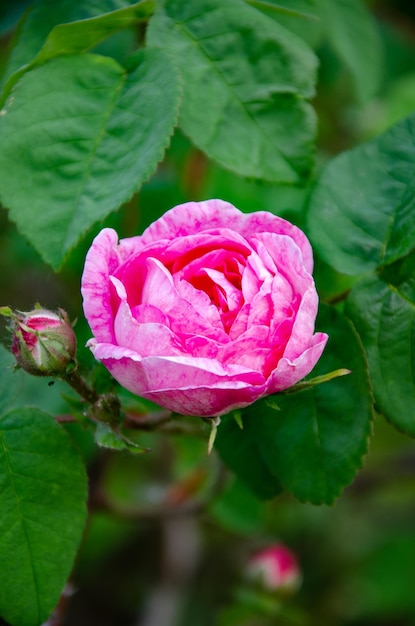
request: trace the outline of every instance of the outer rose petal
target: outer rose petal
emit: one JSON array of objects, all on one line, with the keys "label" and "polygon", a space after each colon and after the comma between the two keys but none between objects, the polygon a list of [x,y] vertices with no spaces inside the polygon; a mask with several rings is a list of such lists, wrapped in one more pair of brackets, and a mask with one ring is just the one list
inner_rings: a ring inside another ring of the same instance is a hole
[{"label": "outer rose petal", "polygon": [[81,292],[84,300],[84,312],[95,338],[99,341],[114,342],[114,334],[112,325],[113,317],[110,299],[110,292],[109,276],[121,262],[117,252],[118,234],[112,229],[103,229],[94,240],[87,254],[82,280]]},{"label": "outer rose petal", "polygon": [[224,367],[212,359],[176,357],[154,357],[142,358],[134,351],[109,344],[94,344],[93,339],[89,344],[96,358],[103,362],[115,379],[131,392],[151,400],[173,411],[187,415],[208,416],[224,414],[235,408],[249,405],[262,395],[266,387],[264,377],[259,373],[237,365]]},{"label": "outer rose petal", "polygon": [[313,337],[311,345],[302,354],[292,361],[285,357],[280,360],[276,369],[271,373],[267,383],[267,394],[276,393],[292,386],[310,373],[319,359],[324,349],[328,339],[327,335],[323,333],[316,333]]}]

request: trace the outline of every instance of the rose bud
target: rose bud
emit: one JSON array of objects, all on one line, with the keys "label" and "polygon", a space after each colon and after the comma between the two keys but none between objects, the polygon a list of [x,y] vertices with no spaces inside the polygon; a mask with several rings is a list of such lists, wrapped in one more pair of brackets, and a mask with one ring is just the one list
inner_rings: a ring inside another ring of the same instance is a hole
[{"label": "rose bud", "polygon": [[3,309],[2,312],[12,318],[13,324],[12,330],[13,334],[12,351],[19,366],[30,374],[38,376],[58,376],[64,373],[71,363],[75,363],[76,343],[76,338],[72,327],[65,312],[61,310],[57,313],[42,308],[38,308],[30,312],[22,313]]},{"label": "rose bud", "polygon": [[245,568],[245,574],[247,578],[256,582],[264,590],[273,592],[278,590],[284,593],[291,593],[298,589],[301,582],[301,575],[297,561],[294,555],[288,548],[280,544],[269,546],[269,547],[253,555],[248,562]]},{"label": "rose bud", "polygon": [[106,228],[96,237],[87,255],[82,281],[84,312],[94,336],[88,343],[95,357],[103,363],[119,383],[130,391],[177,413],[205,417],[218,416],[249,405],[260,398],[289,388],[309,374],[322,354],[328,338],[326,334],[314,331],[318,299],[312,275],[313,261],[310,243],[302,231],[282,218],[266,212],[244,214],[228,203],[218,199],[202,202],[190,202],[173,208],[148,227],[142,235],[118,241],[117,232]]}]

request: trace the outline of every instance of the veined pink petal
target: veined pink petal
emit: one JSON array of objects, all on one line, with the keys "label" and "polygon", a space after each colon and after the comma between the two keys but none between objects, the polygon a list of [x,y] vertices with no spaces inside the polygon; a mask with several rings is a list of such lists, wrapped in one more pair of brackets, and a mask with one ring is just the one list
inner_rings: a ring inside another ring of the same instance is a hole
[{"label": "veined pink petal", "polygon": [[174,239],[206,230],[223,227],[234,231],[245,237],[248,241],[258,233],[269,232],[286,235],[293,239],[301,250],[306,269],[311,273],[313,268],[313,260],[311,247],[305,235],[300,229],[283,219],[270,213],[261,211],[249,214],[243,214],[231,204],[221,200],[214,199],[202,202],[191,202],[176,206],[167,212],[144,232],[142,238],[143,245],[162,239]]},{"label": "veined pink petal", "polygon": [[242,277],[241,286],[242,292],[245,302],[251,302],[260,289],[263,282],[269,279],[272,275],[265,266],[255,251],[247,258],[246,265],[242,272]]},{"label": "veined pink petal", "polygon": [[103,229],[94,240],[87,254],[82,280],[81,292],[83,297],[84,312],[94,335],[99,341],[114,341],[113,324],[113,313],[111,305],[111,295],[109,277],[115,270],[119,264],[120,260],[117,247],[118,237],[117,233],[111,229]]},{"label": "veined pink petal", "polygon": [[293,319],[294,314],[297,310],[300,301],[300,297],[294,294],[291,286],[285,278],[280,275],[276,275],[272,281],[271,296],[273,308],[273,314],[271,324],[270,326],[272,331],[285,320],[289,319]]},{"label": "veined pink petal", "polygon": [[294,293],[302,294],[308,287],[312,279],[310,272],[308,272],[303,262],[301,251],[294,241],[288,237],[271,233],[260,233],[253,241],[256,246],[259,255],[265,258],[268,254],[277,268],[277,273],[283,276],[290,284]]},{"label": "veined pink petal", "polygon": [[253,326],[251,325],[265,324],[269,327],[271,323],[273,315],[273,305],[271,296],[272,280],[269,276],[261,286],[260,290],[254,297],[251,302],[248,321],[248,327]]},{"label": "veined pink petal", "polygon": [[125,347],[137,353],[142,357],[155,356],[180,355],[182,352],[182,347],[177,339],[167,326],[159,323],[150,322],[140,323],[134,318],[127,302],[123,301],[120,306],[115,319],[114,326],[115,337],[117,345],[121,347]]},{"label": "veined pink petal", "polygon": [[303,297],[296,316],[286,348],[284,355],[287,359],[292,360],[296,359],[309,345],[310,339],[313,335],[315,322],[318,306],[318,297],[313,283],[306,292]]},{"label": "veined pink petal", "polygon": [[96,359],[101,360],[117,381],[133,393],[152,400],[171,410],[191,415],[212,416],[225,413],[232,409],[249,404],[261,395],[265,387],[264,377],[243,367],[237,366],[224,367],[208,359],[197,359],[182,357],[154,357],[142,358],[133,351],[110,344],[91,344]]},{"label": "veined pink petal", "polygon": [[323,351],[328,339],[327,335],[323,333],[316,333],[313,337],[309,347],[301,354],[296,358],[292,360],[284,357],[279,360],[277,368],[271,374],[267,382],[267,393],[276,393],[292,386],[310,373],[319,359]]},{"label": "veined pink petal", "polygon": [[221,363],[232,364],[237,364],[261,373],[267,379],[269,372],[265,372],[265,363],[270,352],[269,343],[269,328],[263,325],[251,326],[243,335],[237,339],[224,346],[221,346],[218,351],[218,357]]},{"label": "veined pink petal", "polygon": [[[210,300],[209,296],[204,292],[195,288],[193,285],[175,275],[173,278],[174,284],[181,299],[185,300],[188,304],[192,306],[196,313],[193,318],[199,319],[198,325],[201,329],[206,328],[206,324],[216,329],[215,332],[218,332],[222,340],[227,341],[226,333],[224,333],[219,312],[216,306]],[[189,324],[184,331],[189,332]],[[177,328],[176,323],[173,328]],[[203,319],[203,323],[199,318]]]},{"label": "veined pink petal", "polygon": [[247,386],[235,382],[230,383],[226,386],[209,386],[193,388],[185,390],[178,389],[162,390],[143,394],[145,398],[171,410],[180,414],[204,417],[217,417],[228,413],[233,410],[244,408],[260,398],[264,391],[264,386],[259,387]]}]

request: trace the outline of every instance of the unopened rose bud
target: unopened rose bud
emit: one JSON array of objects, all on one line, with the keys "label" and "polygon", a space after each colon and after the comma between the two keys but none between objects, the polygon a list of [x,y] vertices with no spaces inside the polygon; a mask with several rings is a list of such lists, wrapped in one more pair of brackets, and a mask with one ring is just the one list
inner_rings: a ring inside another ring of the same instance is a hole
[{"label": "unopened rose bud", "polygon": [[298,589],[301,582],[301,573],[296,559],[293,553],[286,547],[280,544],[276,544],[261,551],[252,556],[248,562],[245,571],[247,578],[255,582],[267,591],[276,592],[291,593]]},{"label": "unopened rose bud", "polygon": [[0,313],[11,318],[13,336],[12,351],[19,366],[30,374],[40,376],[58,376],[64,373],[70,365],[75,363],[76,343],[76,338],[72,327],[65,312],[61,309],[57,313],[41,308],[37,308],[30,312],[14,312],[6,307],[0,308]]}]

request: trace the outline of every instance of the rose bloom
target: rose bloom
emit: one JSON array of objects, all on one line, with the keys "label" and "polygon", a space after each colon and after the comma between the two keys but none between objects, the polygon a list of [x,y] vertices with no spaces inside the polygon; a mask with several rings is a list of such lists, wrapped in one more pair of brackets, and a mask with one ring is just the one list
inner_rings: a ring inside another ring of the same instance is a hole
[{"label": "rose bloom", "polygon": [[252,556],[246,566],[244,572],[246,577],[259,583],[265,589],[269,591],[276,591],[293,592],[298,588],[301,582],[301,574],[296,557],[287,547],[281,544],[277,544],[268,547]]},{"label": "rose bloom", "polygon": [[52,376],[64,373],[69,365],[74,362],[76,350],[76,338],[72,327],[65,312],[61,310],[57,313],[41,308],[37,308],[30,312],[24,313],[14,313],[10,311],[10,315],[13,321],[13,336],[12,351],[19,366],[32,375],[43,376]]},{"label": "rose bloom", "polygon": [[88,343],[95,357],[103,363],[119,383],[132,392],[175,412],[198,416],[218,416],[290,387],[309,373],[321,355],[327,340],[327,334],[314,333],[318,299],[312,275],[313,264],[311,246],[302,231],[282,218],[266,212],[245,214],[221,199],[202,202],[190,202],[173,208],[147,228],[142,235],[118,241],[117,232],[104,228],[95,239],[87,255],[82,281],[85,314],[94,336]]}]

